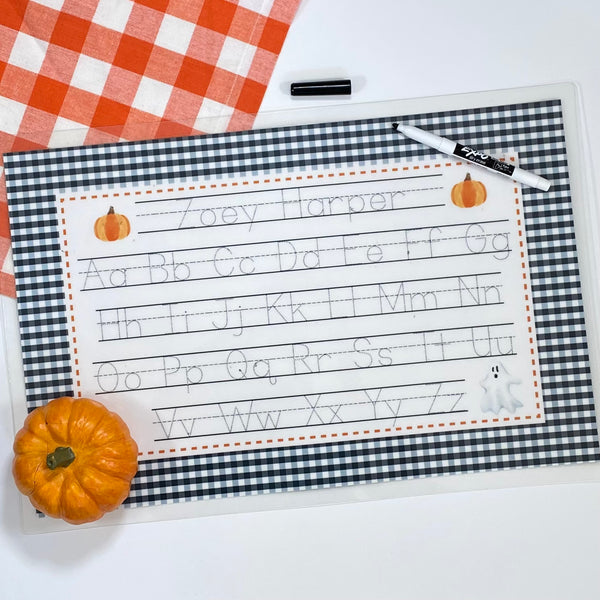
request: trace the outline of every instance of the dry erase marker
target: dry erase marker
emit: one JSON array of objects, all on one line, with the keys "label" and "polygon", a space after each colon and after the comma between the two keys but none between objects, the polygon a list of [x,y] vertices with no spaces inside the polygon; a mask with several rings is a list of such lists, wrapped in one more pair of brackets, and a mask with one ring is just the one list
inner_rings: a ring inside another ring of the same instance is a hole
[{"label": "dry erase marker", "polygon": [[510,177],[516,181],[547,192],[551,185],[549,181],[537,175],[502,161],[468,146],[465,146],[447,139],[425,131],[413,126],[393,123],[394,129],[404,135],[425,145],[433,148],[447,155],[452,155],[496,172]]}]

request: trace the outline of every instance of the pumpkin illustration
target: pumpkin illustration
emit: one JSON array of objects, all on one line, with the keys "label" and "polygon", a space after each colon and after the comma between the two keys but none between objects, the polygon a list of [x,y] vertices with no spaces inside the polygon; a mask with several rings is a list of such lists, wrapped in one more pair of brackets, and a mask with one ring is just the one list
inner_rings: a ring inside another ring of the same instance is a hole
[{"label": "pumpkin illustration", "polygon": [[97,219],[94,225],[94,233],[97,238],[103,241],[114,241],[122,239],[128,236],[130,232],[130,223],[127,217],[121,214],[115,213],[114,208],[111,206],[107,214]]},{"label": "pumpkin illustration", "polygon": [[48,516],[62,519],[72,524],[81,524],[97,520],[106,513],[115,509],[123,502],[129,493],[131,481],[137,471],[138,448],[123,420],[100,403],[86,398],[77,399],[62,397],[34,410],[27,417],[22,428],[16,435],[14,443],[13,477],[20,492],[29,497],[33,506]]},{"label": "pumpkin illustration", "polygon": [[483,183],[471,179],[470,173],[467,173],[464,181],[454,185],[451,191],[451,198],[453,203],[457,206],[463,208],[469,208],[481,205],[485,202],[487,196],[487,192]]}]

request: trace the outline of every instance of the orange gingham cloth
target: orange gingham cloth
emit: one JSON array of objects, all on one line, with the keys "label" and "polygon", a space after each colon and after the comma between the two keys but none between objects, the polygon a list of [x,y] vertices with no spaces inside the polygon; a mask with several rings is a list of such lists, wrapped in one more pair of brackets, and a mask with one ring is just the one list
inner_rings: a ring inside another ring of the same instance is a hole
[{"label": "orange gingham cloth", "polygon": [[[76,144],[89,144],[229,131],[250,128],[258,111],[277,58],[300,0],[14,0],[0,0],[0,153]],[[3,176],[0,182],[0,294],[15,297],[15,287],[11,259],[5,184]]]}]

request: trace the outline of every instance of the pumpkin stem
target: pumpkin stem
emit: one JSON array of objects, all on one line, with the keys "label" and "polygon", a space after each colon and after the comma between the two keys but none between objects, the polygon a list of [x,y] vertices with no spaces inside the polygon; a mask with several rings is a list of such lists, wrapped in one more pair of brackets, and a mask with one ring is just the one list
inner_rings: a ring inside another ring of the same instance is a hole
[{"label": "pumpkin stem", "polygon": [[115,213],[113,205],[112,207],[111,205],[107,214],[113,214]]},{"label": "pumpkin stem", "polygon": [[467,172],[465,179],[465,181],[471,181],[471,176],[469,172]]},{"label": "pumpkin stem", "polygon": [[49,469],[53,470],[59,467],[66,467],[70,465],[75,459],[75,455],[73,451],[70,447],[57,447],[54,452],[48,454],[46,459],[46,463]]}]

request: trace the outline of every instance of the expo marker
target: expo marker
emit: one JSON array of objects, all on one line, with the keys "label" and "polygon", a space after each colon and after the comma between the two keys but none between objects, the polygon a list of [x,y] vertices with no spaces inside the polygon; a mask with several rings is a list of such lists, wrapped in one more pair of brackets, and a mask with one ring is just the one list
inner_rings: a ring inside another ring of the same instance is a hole
[{"label": "expo marker", "polygon": [[392,125],[395,130],[410,138],[435,149],[444,154],[452,155],[496,172],[510,177],[516,181],[547,192],[552,184],[547,179],[510,164],[503,162],[498,159],[469,147],[425,131],[413,126],[394,123]]}]

